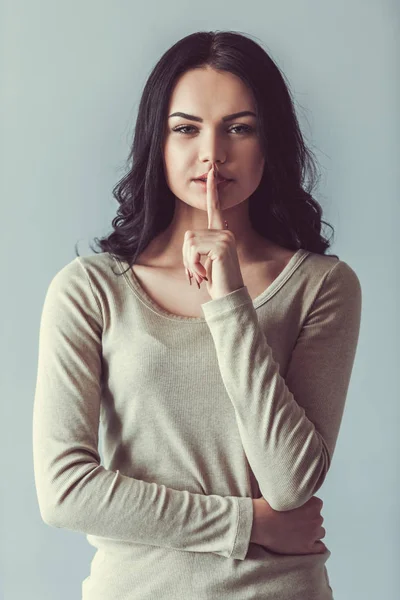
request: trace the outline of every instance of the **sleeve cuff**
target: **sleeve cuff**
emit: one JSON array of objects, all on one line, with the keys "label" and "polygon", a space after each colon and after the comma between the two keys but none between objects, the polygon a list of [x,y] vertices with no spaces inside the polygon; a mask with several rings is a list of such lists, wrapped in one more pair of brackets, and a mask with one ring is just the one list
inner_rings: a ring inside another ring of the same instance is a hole
[{"label": "sleeve cuff", "polygon": [[236,536],[233,547],[232,553],[230,557],[235,559],[244,560],[247,554],[250,540],[253,522],[253,499],[249,497],[237,497],[238,509],[238,523]]},{"label": "sleeve cuff", "polygon": [[244,286],[222,297],[214,299],[202,304],[201,305],[204,314],[207,321],[217,319],[219,315],[229,312],[243,305],[253,303],[252,299],[249,294],[247,286]]}]

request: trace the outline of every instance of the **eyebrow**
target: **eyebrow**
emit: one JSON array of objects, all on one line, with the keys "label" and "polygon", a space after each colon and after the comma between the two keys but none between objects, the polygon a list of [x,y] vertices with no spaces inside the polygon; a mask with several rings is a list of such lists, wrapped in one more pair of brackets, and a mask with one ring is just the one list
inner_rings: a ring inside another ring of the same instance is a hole
[{"label": "eyebrow", "polygon": [[[225,122],[241,117],[246,116],[252,116],[256,117],[256,114],[251,111],[247,110],[228,115],[222,118],[222,121]],[[190,120],[198,122],[203,122],[203,118],[181,112],[176,112],[172,114],[167,118],[176,117],[181,117]]]}]

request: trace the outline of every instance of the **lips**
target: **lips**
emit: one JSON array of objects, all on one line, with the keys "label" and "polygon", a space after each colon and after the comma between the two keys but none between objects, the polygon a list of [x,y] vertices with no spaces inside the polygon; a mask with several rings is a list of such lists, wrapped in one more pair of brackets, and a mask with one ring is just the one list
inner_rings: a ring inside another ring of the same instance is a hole
[{"label": "lips", "polygon": [[[225,181],[229,181],[228,180],[221,178],[217,178],[217,183],[221,183]],[[201,181],[205,183],[207,182],[207,180],[202,178],[198,178],[200,179],[196,179],[195,181]]]},{"label": "lips", "polygon": [[[218,188],[218,190],[223,190],[232,183],[233,183],[233,180],[229,179],[231,180],[221,180],[216,182],[215,184]],[[193,183],[202,184],[197,187],[203,191],[206,191],[207,187],[207,182],[201,179],[195,179],[197,180],[193,180]]]},{"label": "lips", "polygon": [[[231,179],[225,178],[219,175],[217,175],[217,182],[229,181],[233,180]],[[206,174],[194,180],[197,181],[201,181],[206,182],[207,180],[207,174]]]}]

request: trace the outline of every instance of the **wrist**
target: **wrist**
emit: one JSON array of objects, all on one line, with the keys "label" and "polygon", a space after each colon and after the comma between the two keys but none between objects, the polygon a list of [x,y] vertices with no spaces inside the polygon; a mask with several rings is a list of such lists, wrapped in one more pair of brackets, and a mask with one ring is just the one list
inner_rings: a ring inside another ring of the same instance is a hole
[{"label": "wrist", "polygon": [[253,520],[250,538],[250,542],[254,543],[258,543],[257,540],[257,527],[258,507],[258,503],[257,499],[253,499],[252,501],[253,507]]}]

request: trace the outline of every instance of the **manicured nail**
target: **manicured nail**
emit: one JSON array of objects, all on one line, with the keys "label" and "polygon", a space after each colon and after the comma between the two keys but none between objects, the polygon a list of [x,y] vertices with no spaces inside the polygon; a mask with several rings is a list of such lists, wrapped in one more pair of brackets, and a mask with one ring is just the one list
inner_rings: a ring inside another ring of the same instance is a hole
[{"label": "manicured nail", "polygon": [[193,275],[189,272],[191,271],[188,271],[189,275],[189,280],[191,286],[192,284],[192,279]]},{"label": "manicured nail", "polygon": [[198,289],[200,289],[200,285],[197,279],[197,275],[196,277],[196,283],[198,287]]},{"label": "manicured nail", "polygon": [[204,276],[202,276],[204,280],[208,281],[208,278]]}]

